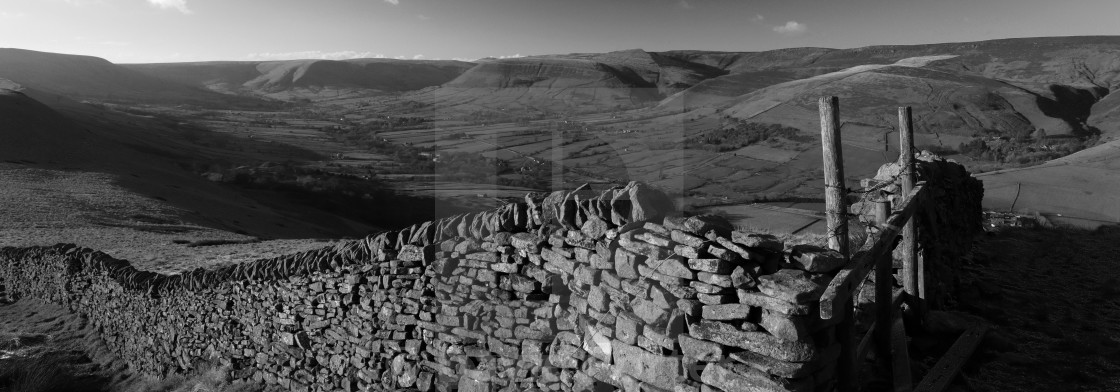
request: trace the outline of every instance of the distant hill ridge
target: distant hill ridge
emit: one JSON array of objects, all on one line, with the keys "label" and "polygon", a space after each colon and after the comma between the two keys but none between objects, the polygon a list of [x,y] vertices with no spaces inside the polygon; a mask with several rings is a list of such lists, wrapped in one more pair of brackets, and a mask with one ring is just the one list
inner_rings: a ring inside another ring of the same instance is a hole
[{"label": "distant hill ridge", "polygon": [[[579,53],[482,60],[477,62],[381,59],[214,62],[116,65],[95,57],[54,54],[15,49],[0,49],[0,77],[47,92],[79,98],[120,99],[173,102],[244,102],[254,96],[288,100],[301,96],[294,92],[327,89],[376,93],[405,93],[441,86],[442,92],[417,96],[447,108],[461,106],[467,112],[488,108],[534,108],[544,111],[604,111],[659,104],[662,110],[677,111],[710,108],[725,116],[803,128],[813,120],[812,100],[821,95],[840,95],[848,120],[876,129],[891,129],[893,122],[886,114],[893,106],[906,105],[917,107],[915,122],[920,132],[946,132],[964,137],[994,132],[1004,134],[1045,129],[1049,135],[1100,129],[1106,136],[1120,132],[1119,99],[1110,93],[1120,84],[1120,37],[1090,36],[1005,39],[975,42],[874,46],[850,49],[794,48],[755,52],[673,50],[657,52],[636,49],[604,53]],[[896,63],[907,59],[953,55],[915,67]],[[828,75],[829,80],[809,79]]]},{"label": "distant hill ridge", "polygon": [[357,88],[394,92],[414,90],[442,84],[453,79],[475,64],[459,61],[375,59],[353,59],[349,60],[306,60],[172,63],[158,64],[126,64],[122,66],[152,76],[226,92],[268,93],[303,87],[323,87],[327,86]]},{"label": "distant hill ridge", "polygon": [[45,93],[61,95],[77,99],[91,99],[109,101],[140,101],[177,104],[193,104],[203,106],[226,106],[261,105],[255,100],[223,95],[194,86],[166,80],[129,69],[98,57],[41,52],[21,49],[0,48],[0,77]]}]

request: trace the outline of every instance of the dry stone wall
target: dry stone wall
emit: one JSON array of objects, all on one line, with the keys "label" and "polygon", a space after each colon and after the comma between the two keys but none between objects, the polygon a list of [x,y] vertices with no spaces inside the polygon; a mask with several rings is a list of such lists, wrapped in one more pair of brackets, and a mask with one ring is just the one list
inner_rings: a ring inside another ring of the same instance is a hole
[{"label": "dry stone wall", "polygon": [[677,217],[667,197],[644,185],[635,183],[602,192],[557,192],[487,212],[457,216],[322,249],[218,269],[171,276],[142,271],[100,252],[68,245],[0,250],[0,281],[10,298],[31,297],[63,304],[89,318],[119,355],[146,374],[182,373],[206,362],[227,365],[235,378],[253,380],[296,391],[364,390],[479,391],[811,391],[832,389],[839,350],[833,320],[818,319],[818,295],[844,261],[837,252],[806,245],[788,246],[772,236],[734,231],[726,221],[713,217]]}]

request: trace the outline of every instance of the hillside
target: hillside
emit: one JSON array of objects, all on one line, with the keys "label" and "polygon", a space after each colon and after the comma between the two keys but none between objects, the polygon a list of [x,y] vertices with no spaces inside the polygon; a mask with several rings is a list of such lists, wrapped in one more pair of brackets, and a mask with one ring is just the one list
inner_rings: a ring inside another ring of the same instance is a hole
[{"label": "hillside", "polygon": [[[1117,128],[1114,111],[1117,99],[1108,95],[1120,82],[1120,37],[1070,37],[996,40],[983,42],[898,46],[877,46],[844,50],[806,49],[745,54],[677,53],[679,57],[701,61],[709,61],[733,71],[728,75],[710,79],[663,101],[661,107],[730,108],[727,113],[735,117],[800,126],[815,117],[815,108],[808,104],[819,95],[838,95],[842,100],[845,115],[851,122],[873,124],[887,128],[894,122],[869,113],[885,113],[882,109],[900,105],[915,106],[918,132],[947,132],[963,135],[981,134],[991,130],[1006,135],[1013,129],[1023,133],[1041,127],[1050,135],[1086,131],[1093,127],[1108,133]],[[909,59],[927,59],[942,56],[934,61],[905,62]],[[779,113],[769,116],[759,116],[772,108]],[[762,57],[763,61],[752,63],[747,57]],[[785,54],[784,61],[775,61],[776,54]]]},{"label": "hillside", "polygon": [[149,64],[126,64],[121,66],[150,76],[194,86],[201,86],[214,91],[232,94],[252,94],[269,96],[293,90],[350,89],[366,89],[381,92],[396,92],[414,90],[442,84],[453,79],[475,64],[458,61],[374,59],[353,59],[340,61],[326,60],[305,60],[250,62],[212,62]]},{"label": "hillside", "polygon": [[96,151],[105,151],[111,148],[88,132],[82,130],[45,105],[20,92],[0,88],[0,148],[0,157],[9,162],[47,162],[65,165],[73,165],[93,159]]},{"label": "hillside", "polygon": [[1088,228],[1095,228],[1103,224],[1120,223],[1120,153],[1120,142],[1115,140],[1033,167],[979,174],[978,178],[984,181],[986,190],[985,207],[992,209],[1041,212],[1051,221]]},{"label": "hillside", "polygon": [[725,74],[726,71],[711,65],[683,60],[679,58],[636,49],[608,53],[552,55],[482,61],[478,65],[444,86],[437,94],[436,103],[445,106],[467,105],[480,108],[514,107],[546,112],[557,112],[571,110],[596,112],[630,107],[659,100],[663,97],[688,88],[706,79]]},{"label": "hillside", "polygon": [[[151,209],[170,212],[159,221],[183,224],[269,238],[335,237],[363,233],[374,228],[338,216],[299,206],[282,198],[249,194],[212,182],[184,169],[184,165],[215,153],[182,139],[181,135],[162,129],[157,121],[78,104],[59,112],[21,92],[0,89],[0,163],[6,188],[0,197],[6,224],[3,230],[16,230],[2,237],[8,242],[40,241],[74,234],[67,230],[103,223],[113,225],[139,212],[122,206],[102,216],[101,205],[110,206],[121,199],[127,205],[135,205],[134,199],[156,204]],[[105,187],[119,189],[122,198],[101,199],[90,204],[88,196],[101,194]],[[58,229],[48,237],[25,236],[32,227]],[[68,178],[54,187],[45,185],[58,178]],[[52,202],[28,204],[27,200],[47,200]],[[34,197],[35,189],[41,190],[38,198]],[[58,173],[42,175],[43,170]],[[81,201],[72,205],[66,200]]]},{"label": "hillside", "polygon": [[[524,110],[531,113],[604,112],[643,106],[658,100],[658,108],[667,113],[710,108],[734,118],[787,125],[804,129],[815,121],[815,96],[836,95],[843,99],[845,121],[884,130],[894,127],[889,111],[900,105],[914,105],[919,134],[946,133],[962,136],[1029,134],[1040,128],[1050,135],[1104,133],[1106,137],[1118,128],[1120,99],[1108,95],[1120,82],[1120,37],[1052,37],[902,46],[875,46],[851,49],[796,48],[757,52],[666,51],[649,52],[638,49],[606,53],[580,53],[484,60],[435,92],[412,96],[414,100],[432,100],[442,108],[466,113],[502,109]],[[953,147],[964,139],[952,139],[944,146]]]},{"label": "hillside", "polygon": [[199,88],[150,76],[96,57],[42,52],[20,49],[0,48],[0,77],[43,92],[61,95],[74,99],[87,99],[103,101],[158,103],[169,104],[188,104],[210,107],[266,107],[274,105],[258,100],[225,96]]},{"label": "hillside", "polygon": [[[903,46],[875,46],[851,49],[795,48],[758,52],[673,51],[653,52],[636,49],[606,53],[573,53],[465,62],[367,59],[158,64],[100,65],[166,84],[204,88],[230,100],[249,95],[294,101],[285,113],[199,113],[171,110],[165,113],[206,119],[206,124],[243,137],[280,134],[273,146],[299,147],[299,134],[348,138],[337,143],[364,143],[382,158],[398,154],[392,148],[435,149],[503,159],[494,165],[522,165],[503,169],[502,181],[522,181],[525,173],[538,173],[547,161],[564,163],[562,183],[641,180],[671,187],[676,194],[718,199],[765,193],[766,198],[819,197],[818,96],[838,95],[848,173],[867,174],[897,156],[897,106],[913,106],[917,148],[937,150],[983,170],[1032,165],[1120,135],[1120,98],[1111,92],[1120,84],[1120,37],[1051,37]],[[221,152],[125,133],[130,143],[151,149],[182,150],[214,157]],[[27,93],[56,108],[63,104],[58,91],[13,78],[30,88]],[[980,143],[985,151],[969,153],[956,151]],[[377,165],[411,175],[388,160]],[[67,110],[81,112],[86,109],[72,102]],[[330,146],[331,154],[346,150]]]}]

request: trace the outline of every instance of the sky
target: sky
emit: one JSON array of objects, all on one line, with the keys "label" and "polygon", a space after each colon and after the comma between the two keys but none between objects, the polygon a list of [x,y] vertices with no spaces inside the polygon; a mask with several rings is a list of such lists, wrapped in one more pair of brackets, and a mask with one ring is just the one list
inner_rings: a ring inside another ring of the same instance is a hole
[{"label": "sky", "polygon": [[0,0],[0,47],[97,56],[119,63],[176,62],[222,60],[270,60],[312,58],[336,59],[366,57],[472,60],[482,58],[612,51],[638,48],[650,51],[677,50],[758,51],[794,47],[849,48],[876,45],[974,41],[1003,38],[1086,35],[1120,35],[1120,0],[785,0],[134,0]]}]

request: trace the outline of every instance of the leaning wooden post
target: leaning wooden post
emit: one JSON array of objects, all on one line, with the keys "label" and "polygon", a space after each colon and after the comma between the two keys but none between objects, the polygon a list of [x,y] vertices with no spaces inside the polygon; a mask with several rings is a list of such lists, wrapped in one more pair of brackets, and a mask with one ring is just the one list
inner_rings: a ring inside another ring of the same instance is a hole
[{"label": "leaning wooden post", "polygon": [[[820,117],[823,157],[823,166],[825,185],[826,227],[829,247],[841,253],[847,259],[849,259],[847,220],[847,208],[846,204],[839,116],[839,101],[837,97],[820,97],[818,104]],[[857,361],[853,339],[854,329],[853,301],[850,295],[843,303],[839,314],[842,319],[835,329],[836,337],[839,341],[841,349],[840,357],[838,361],[838,386],[841,391],[856,391]]]},{"label": "leaning wooden post", "polygon": [[829,248],[839,251],[844,257],[849,257],[848,246],[847,207],[845,197],[844,173],[841,140],[839,126],[839,110],[837,97],[821,97],[819,103],[823,152],[823,165],[825,184],[826,224]]},{"label": "leaning wooden post", "polygon": [[[894,283],[893,274],[893,261],[891,255],[887,254],[875,260],[875,285],[876,319],[875,326],[872,332],[876,348],[877,357],[884,368],[893,370],[890,359],[892,355],[892,334],[894,309],[893,292]],[[875,210],[875,225],[881,233],[890,215],[890,202],[885,196],[874,202]]]},{"label": "leaning wooden post", "polygon": [[[915,300],[913,304],[916,311],[917,320],[921,321],[924,316],[923,310],[924,294],[920,287],[921,283],[920,277],[923,273],[921,266],[917,264],[916,249],[916,238],[915,215],[905,225],[902,232],[903,239],[900,245],[902,249],[902,277],[904,289],[911,299]],[[901,184],[903,195],[908,195],[915,186],[912,114],[910,107],[899,107],[900,143]]]}]

